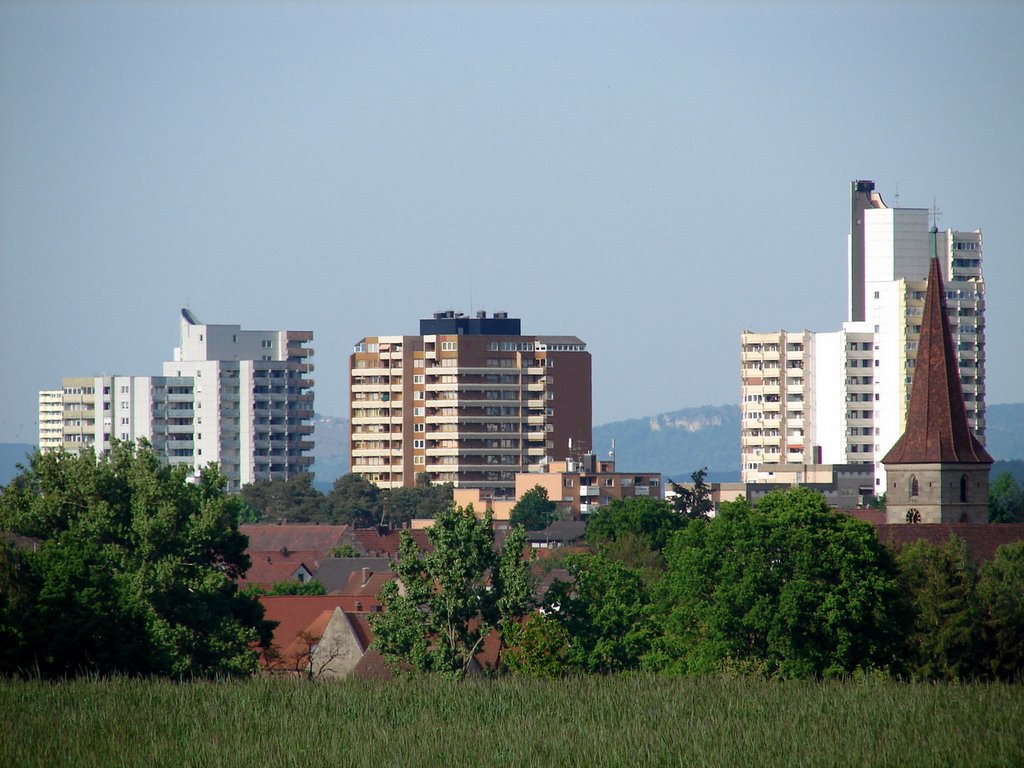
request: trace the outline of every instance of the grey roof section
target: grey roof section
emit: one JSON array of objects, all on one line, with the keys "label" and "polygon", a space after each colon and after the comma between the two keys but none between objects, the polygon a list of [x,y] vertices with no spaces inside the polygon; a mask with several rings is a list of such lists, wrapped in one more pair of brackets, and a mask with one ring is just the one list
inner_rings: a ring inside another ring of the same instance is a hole
[{"label": "grey roof section", "polygon": [[547,344],[586,344],[578,336],[564,336],[556,335],[552,336],[546,335],[539,335],[535,337],[537,342],[541,342]]},{"label": "grey roof section", "polygon": [[527,532],[527,541],[536,543],[555,542],[564,544],[582,539],[585,533],[586,523],[582,521],[555,521],[544,530]]},{"label": "grey roof section", "polygon": [[392,570],[392,564],[388,558],[367,557],[346,557],[342,558],[325,558],[321,563],[314,580],[322,584],[327,592],[330,593],[346,586],[352,573],[359,571],[364,567],[373,572],[382,572]]}]

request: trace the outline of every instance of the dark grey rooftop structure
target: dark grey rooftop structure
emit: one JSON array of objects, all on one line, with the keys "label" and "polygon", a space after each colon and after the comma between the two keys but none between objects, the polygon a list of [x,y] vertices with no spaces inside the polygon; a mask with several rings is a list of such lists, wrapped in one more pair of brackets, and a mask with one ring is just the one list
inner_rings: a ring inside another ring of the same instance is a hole
[{"label": "dark grey rooftop structure", "polygon": [[521,320],[517,318],[509,318],[506,312],[496,312],[489,318],[484,310],[476,312],[474,316],[469,316],[449,310],[434,313],[433,318],[420,320],[420,335],[482,335],[521,336]]},{"label": "dark grey rooftop structure", "polygon": [[326,592],[331,593],[346,586],[352,573],[358,572],[365,568],[372,572],[382,572],[392,570],[392,563],[388,558],[364,557],[346,557],[342,558],[329,558],[322,560],[314,579],[323,585]]}]

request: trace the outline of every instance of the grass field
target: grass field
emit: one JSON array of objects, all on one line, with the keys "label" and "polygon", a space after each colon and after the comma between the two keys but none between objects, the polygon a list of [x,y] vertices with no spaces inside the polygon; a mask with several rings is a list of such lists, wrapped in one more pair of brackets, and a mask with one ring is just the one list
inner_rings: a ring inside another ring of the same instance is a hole
[{"label": "grass field", "polygon": [[261,679],[239,682],[175,683],[127,680],[56,683],[0,681],[0,766],[148,766],[221,766],[325,768],[329,766],[606,766],[659,765],[702,766],[1024,766],[1024,686],[902,684],[885,681],[815,683],[723,678],[677,679],[627,676],[582,678],[563,681],[472,681],[460,683],[424,678],[387,683],[354,681],[330,683]]}]

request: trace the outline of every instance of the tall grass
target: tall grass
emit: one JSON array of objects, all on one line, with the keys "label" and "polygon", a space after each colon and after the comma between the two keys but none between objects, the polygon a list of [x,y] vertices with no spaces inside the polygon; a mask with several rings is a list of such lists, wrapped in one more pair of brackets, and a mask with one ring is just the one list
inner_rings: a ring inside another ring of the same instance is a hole
[{"label": "tall grass", "polygon": [[295,680],[175,683],[124,679],[59,683],[0,681],[0,766],[247,766],[451,766],[756,765],[760,766],[937,765],[1024,765],[1024,686],[903,684],[887,681],[821,683],[728,678],[678,679],[624,676],[548,681],[451,682],[429,677],[387,683],[352,681],[314,684]]}]

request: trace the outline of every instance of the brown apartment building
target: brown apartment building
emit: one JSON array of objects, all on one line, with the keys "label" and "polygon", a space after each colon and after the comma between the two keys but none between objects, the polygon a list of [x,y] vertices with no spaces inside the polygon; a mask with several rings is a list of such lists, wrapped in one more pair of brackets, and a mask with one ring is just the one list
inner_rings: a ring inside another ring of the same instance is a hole
[{"label": "brown apartment building", "polygon": [[591,357],[584,342],[575,336],[522,335],[520,320],[499,311],[490,316],[481,311],[470,317],[447,310],[420,321],[419,336],[372,336],[358,342],[350,359],[350,470],[385,488],[414,486],[417,475],[425,473],[433,483],[452,482],[458,488],[476,488],[494,497],[514,497],[516,473],[531,471],[567,454],[570,446],[591,447]]}]

